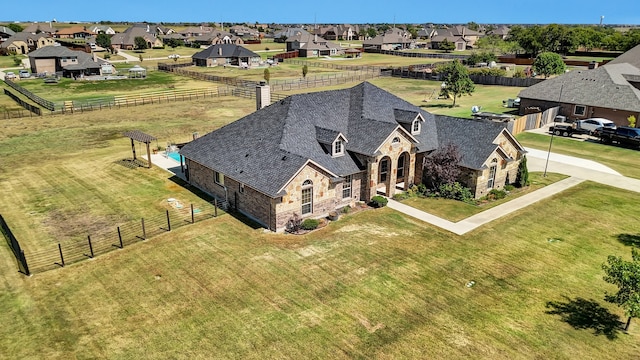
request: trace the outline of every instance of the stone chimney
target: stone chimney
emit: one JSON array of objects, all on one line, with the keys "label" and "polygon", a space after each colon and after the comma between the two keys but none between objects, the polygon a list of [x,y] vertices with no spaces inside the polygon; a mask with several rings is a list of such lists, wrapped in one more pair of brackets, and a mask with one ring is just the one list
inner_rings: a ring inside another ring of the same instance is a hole
[{"label": "stone chimney", "polygon": [[270,87],[265,81],[261,81],[256,87],[256,110],[259,110],[271,104],[271,100]]},{"label": "stone chimney", "polygon": [[219,46],[218,49],[218,55],[221,56],[222,56],[223,50],[222,51],[222,46]]},{"label": "stone chimney", "polygon": [[97,57],[97,56],[96,52],[92,51],[93,60],[94,62],[98,62]]}]

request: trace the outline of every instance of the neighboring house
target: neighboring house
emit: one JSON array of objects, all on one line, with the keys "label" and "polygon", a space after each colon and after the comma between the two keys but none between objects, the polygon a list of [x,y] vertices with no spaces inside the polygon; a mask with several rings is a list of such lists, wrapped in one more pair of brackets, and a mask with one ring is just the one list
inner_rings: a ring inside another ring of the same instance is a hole
[{"label": "neighboring house", "polygon": [[16,34],[15,33],[15,32],[9,28],[4,26],[0,26],[0,43],[4,42],[5,41],[10,37]]},{"label": "neighboring house", "polygon": [[100,59],[93,55],[80,51],[74,51],[62,46],[47,46],[29,53],[30,68],[33,73],[45,73],[52,74],[56,73],[61,74],[66,77],[75,77],[87,75],[101,75],[105,72],[112,73],[114,69],[108,70],[110,64],[106,60]]},{"label": "neighboring house", "polygon": [[97,34],[88,29],[84,26],[75,26],[73,27],[65,28],[57,31],[54,35],[55,38],[66,39],[85,39],[96,35]]},{"label": "neighboring house", "polygon": [[245,64],[249,67],[258,66],[261,60],[260,55],[257,54],[241,46],[230,44],[215,44],[195,54],[191,57],[196,66],[213,67],[213,66],[226,65],[241,66]]},{"label": "neighboring house", "polygon": [[363,41],[364,48],[383,50],[396,50],[413,48],[415,44],[409,33],[404,30],[396,28],[391,28],[382,35],[378,35],[372,39],[367,39]]},{"label": "neighboring house", "polygon": [[129,28],[122,33],[117,33],[111,37],[111,43],[112,47],[116,49],[131,50],[135,50],[135,37],[141,37],[145,39],[148,48],[159,47],[163,47],[163,43],[161,39],[157,38],[150,30],[148,25],[145,27],[133,26]]},{"label": "neighboring house", "polygon": [[216,30],[215,31],[198,36],[192,38],[191,41],[197,43],[201,45],[229,44],[233,44],[240,45],[244,44],[244,40],[240,37],[235,35],[228,32]]},{"label": "neighboring house", "polygon": [[235,26],[230,27],[229,32],[234,35],[245,39],[254,38],[259,38],[260,34],[258,30],[249,28],[245,26],[239,25],[235,25]]},{"label": "neighboring house", "polygon": [[307,33],[308,34],[302,34],[291,37],[286,40],[286,44],[287,52],[294,51],[298,51],[298,57],[314,57],[338,55],[343,53],[343,49],[338,45],[315,35]]},{"label": "neighboring house", "polygon": [[114,29],[107,25],[94,25],[89,28],[90,31],[96,34],[102,34],[113,35],[117,33]]},{"label": "neighboring house", "polygon": [[502,40],[506,40],[508,36],[510,29],[507,25],[501,25],[495,29],[491,30],[487,32],[487,35],[491,35],[496,36],[502,39]]},{"label": "neighboring house", "polygon": [[203,35],[214,31],[214,29],[215,28],[206,26],[200,25],[202,26],[194,27],[188,27],[178,33],[184,36],[185,37],[194,37]]},{"label": "neighboring house", "polygon": [[559,114],[573,120],[595,117],[610,119],[620,126],[628,125],[628,117],[632,115],[640,120],[640,44],[603,66],[588,70],[574,70],[554,78],[549,79],[524,89],[519,93],[520,101],[520,114],[526,114],[527,109],[536,108],[543,110],[560,105]]},{"label": "neighboring house", "polygon": [[[525,150],[502,124],[433,115],[367,82],[348,89],[293,95],[186,144],[180,151],[186,162],[186,173],[189,183],[212,195],[271,230],[281,231],[294,215],[316,218],[348,205],[353,207],[357,201],[369,201],[378,193],[391,197],[398,188],[406,189],[422,181],[422,163],[425,156],[449,143],[456,145],[462,155],[461,165],[463,172],[460,181],[469,186],[475,197],[481,197],[493,189],[502,189],[506,183],[515,182],[519,162]],[[256,87],[257,98],[265,100],[268,84]]]},{"label": "neighboring house", "polygon": [[439,49],[442,42],[446,39],[447,41],[455,44],[455,51],[461,51],[474,48],[476,42],[483,34],[479,32],[471,30],[464,26],[459,25],[448,29],[444,28],[436,29],[432,32],[431,39],[431,47],[434,49]]},{"label": "neighboring house", "polygon": [[321,27],[316,29],[315,33],[327,40],[342,40],[346,41],[351,40],[355,40],[359,39],[359,31],[360,29],[358,25],[355,26],[347,24],[342,24],[338,25],[332,25]]},{"label": "neighboring house", "polygon": [[8,38],[0,44],[0,52],[6,54],[16,53],[17,54],[27,54],[31,51],[48,46],[52,46],[56,44],[54,39],[45,33],[34,34],[25,32],[18,32]]},{"label": "neighboring house", "polygon": [[24,27],[22,32],[34,34],[39,34],[43,33],[52,37],[53,37],[56,32],[58,31],[56,28],[52,27],[51,23],[32,23]]},{"label": "neighboring house", "polygon": [[278,42],[282,43],[286,42],[286,39],[291,38],[296,36],[305,35],[305,36],[312,35],[304,29],[302,28],[293,28],[289,27],[281,30],[275,31],[273,34],[274,42]]}]

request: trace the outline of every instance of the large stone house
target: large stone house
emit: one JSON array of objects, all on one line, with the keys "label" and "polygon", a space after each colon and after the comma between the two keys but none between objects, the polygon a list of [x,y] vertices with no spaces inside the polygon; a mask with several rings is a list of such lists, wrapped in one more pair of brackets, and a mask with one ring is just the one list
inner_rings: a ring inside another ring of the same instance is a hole
[{"label": "large stone house", "polygon": [[343,49],[338,45],[322,38],[316,35],[302,33],[291,37],[286,40],[286,44],[287,52],[294,51],[298,51],[298,57],[310,57],[333,56],[343,54]]},{"label": "large stone house", "polygon": [[148,48],[161,47],[165,46],[160,38],[156,37],[155,33],[151,31],[150,27],[148,25],[145,27],[133,26],[127,29],[122,33],[118,33],[112,36],[111,41],[112,47],[116,49],[129,50],[134,50],[136,46],[135,38],[142,37],[145,41]]},{"label": "large stone house", "polygon": [[461,51],[474,48],[477,41],[483,34],[479,32],[468,29],[467,27],[458,25],[451,28],[444,28],[436,29],[432,32],[430,40],[431,40],[431,48],[436,49],[440,49],[440,45],[446,40],[455,45],[455,51]]},{"label": "large stone house", "polygon": [[42,47],[51,46],[56,44],[55,40],[50,36],[44,33],[35,34],[24,32],[18,32],[8,38],[0,44],[0,53],[5,54],[27,54],[31,51],[42,48]]},{"label": "large stone house", "polygon": [[241,66],[245,65],[249,67],[258,66],[261,60],[260,55],[241,46],[232,44],[215,44],[191,56],[196,66],[201,66],[208,67],[228,65],[237,66]]},{"label": "large stone house", "polygon": [[389,50],[396,50],[413,48],[415,44],[410,33],[405,30],[397,28],[388,29],[383,35],[378,35],[372,39],[367,39],[363,41],[363,47],[366,49]]},{"label": "large stone house", "polygon": [[[476,197],[515,181],[519,162],[525,150],[501,124],[433,115],[369,83],[365,82],[351,88],[290,96],[184,145],[180,152],[185,159],[186,172],[189,183],[216,197],[269,229],[276,231],[284,230],[288,221],[296,214],[304,218],[325,216],[330,212],[360,201],[368,201],[377,194],[392,195],[399,189],[405,189],[422,181],[422,160],[432,152],[448,143],[456,145],[462,154],[463,175],[460,180],[471,188]],[[256,88],[258,103],[268,102],[268,84]]]},{"label": "large stone house", "polygon": [[554,78],[549,79],[524,89],[519,93],[520,101],[520,115],[533,110],[545,110],[552,107],[560,106],[559,113],[571,120],[577,120],[594,117],[606,118],[612,120],[619,126],[627,126],[630,115],[640,120],[640,44],[605,65],[594,69],[574,70]]}]

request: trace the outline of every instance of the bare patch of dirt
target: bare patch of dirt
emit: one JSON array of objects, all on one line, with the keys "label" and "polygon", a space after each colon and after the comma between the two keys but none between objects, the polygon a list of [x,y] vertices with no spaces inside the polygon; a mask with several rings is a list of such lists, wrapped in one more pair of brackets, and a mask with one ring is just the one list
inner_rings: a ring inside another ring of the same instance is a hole
[{"label": "bare patch of dirt", "polygon": [[375,333],[376,331],[381,329],[385,327],[386,326],[382,323],[377,323],[376,325],[372,325],[368,319],[362,315],[360,314],[356,314],[355,316],[357,317],[361,325],[363,325],[368,332],[371,333]]},{"label": "bare patch of dirt", "polygon": [[63,240],[75,237],[80,237],[88,235],[102,235],[114,231],[118,223],[123,223],[126,219],[119,215],[113,215],[99,216],[91,214],[87,211],[79,210],[74,211],[56,210],[51,210],[47,215],[43,221],[43,225],[48,228],[52,235],[57,238]]}]

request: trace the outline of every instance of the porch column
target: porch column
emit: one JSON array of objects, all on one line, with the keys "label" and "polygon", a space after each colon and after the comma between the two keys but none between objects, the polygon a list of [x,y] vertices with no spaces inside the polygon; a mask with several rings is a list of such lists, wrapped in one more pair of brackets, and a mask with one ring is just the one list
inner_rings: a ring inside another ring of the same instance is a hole
[{"label": "porch column", "polygon": [[409,157],[408,162],[406,158],[405,161],[405,170],[406,174],[404,184],[404,190],[408,190],[410,186],[414,184],[414,180],[416,167],[416,154],[413,152],[409,152],[408,157]]},{"label": "porch column", "polygon": [[386,191],[386,195],[387,197],[391,197],[395,194],[396,190],[397,176],[397,172],[398,158],[396,157],[391,157],[390,155],[390,168],[391,166],[389,173],[388,185]]},{"label": "porch column", "polygon": [[368,181],[367,185],[368,191],[368,196],[367,201],[371,200],[372,197],[376,195],[376,191],[378,178],[378,170],[379,164],[376,158],[370,158],[368,162]]}]

